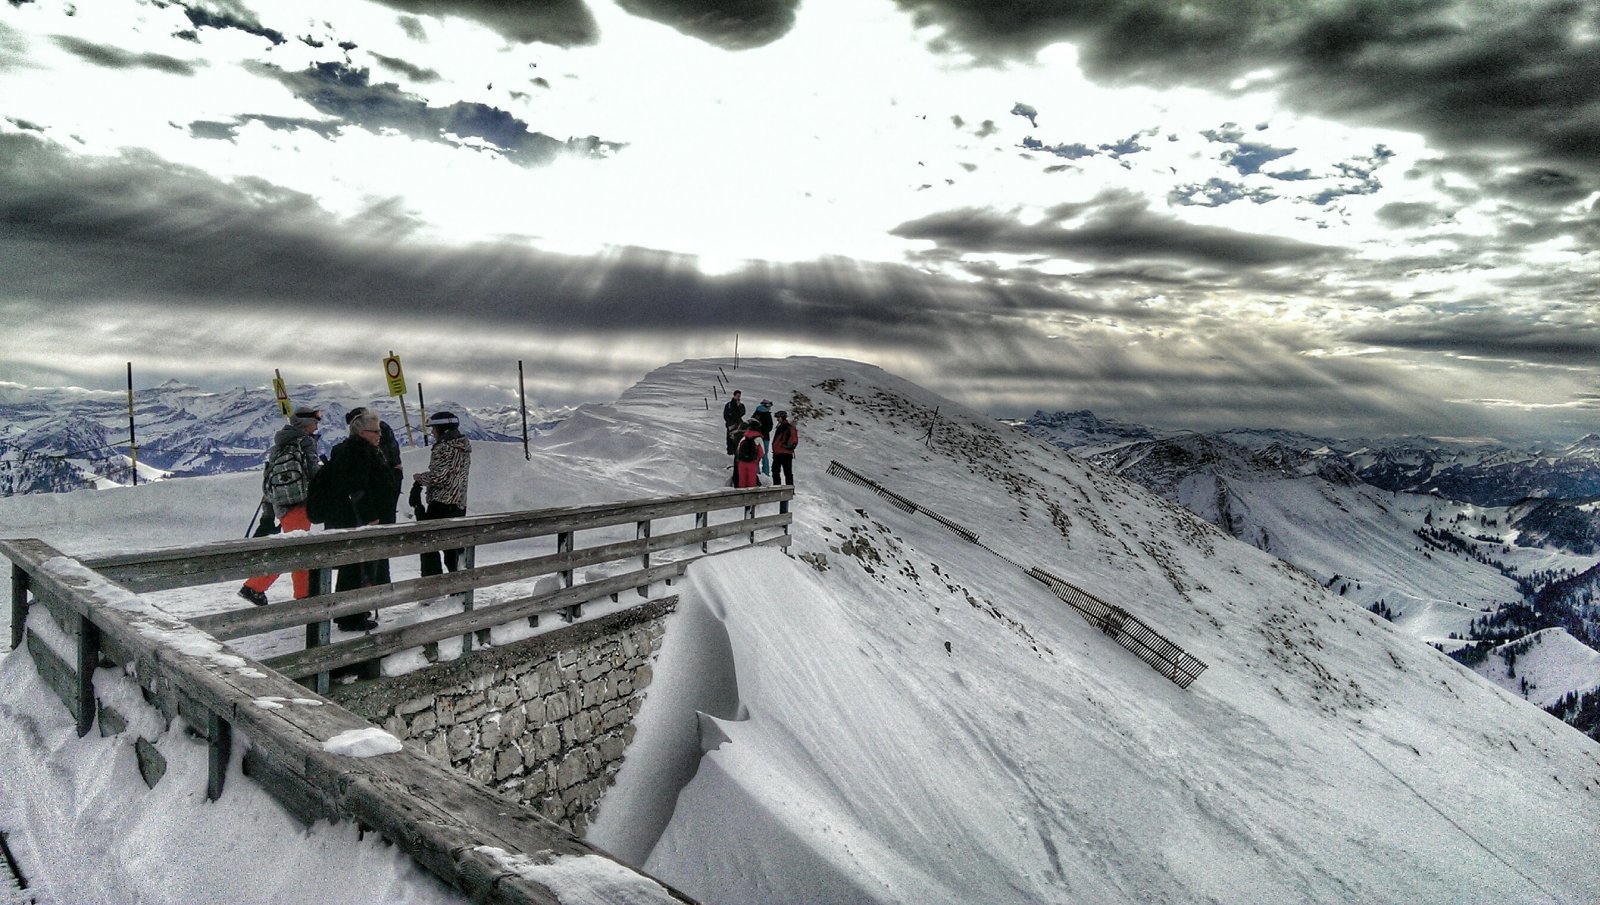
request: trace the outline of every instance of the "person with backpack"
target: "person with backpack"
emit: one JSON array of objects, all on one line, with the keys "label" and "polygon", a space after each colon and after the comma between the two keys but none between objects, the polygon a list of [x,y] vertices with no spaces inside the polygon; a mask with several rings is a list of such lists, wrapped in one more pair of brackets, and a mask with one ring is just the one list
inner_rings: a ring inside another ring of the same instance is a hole
[{"label": "person with backpack", "polygon": [[772,478],[774,486],[780,483],[791,485],[794,483],[792,465],[794,451],[799,441],[798,431],[795,425],[790,422],[786,410],[774,413],[777,421],[772,440]]},{"label": "person with backpack", "polygon": [[738,488],[760,487],[759,472],[759,465],[765,451],[765,447],[759,423],[753,419],[745,423],[745,429],[735,448],[734,478],[733,486]]},{"label": "person with backpack", "polygon": [[[322,415],[319,410],[303,408],[295,411],[287,425],[276,432],[264,466],[262,479],[263,507],[270,506],[283,532],[309,531],[311,526],[306,506],[311,481],[321,466],[316,436]],[[266,591],[277,579],[280,573],[251,577],[239,588],[238,595],[257,606],[268,605]],[[295,600],[310,596],[309,573],[301,569],[292,573]]]},{"label": "person with backpack", "polygon": [[744,423],[745,407],[741,400],[741,390],[734,390],[729,400],[724,406],[723,414],[728,455],[735,455],[737,444],[742,433]]},{"label": "person with backpack", "polygon": [[[428,507],[418,520],[430,520],[466,516],[466,502],[471,454],[471,442],[459,432],[459,418],[451,412],[439,411],[429,416],[428,424],[433,433],[434,441],[431,451],[428,471],[414,474],[414,481],[426,489]],[[428,551],[421,554],[420,572],[422,576],[439,575],[447,568],[451,572],[457,571],[462,550],[458,548],[443,551],[441,564],[441,551]]]},{"label": "person with backpack", "polygon": [[[311,496],[312,516],[321,519],[328,528],[350,528],[379,524],[393,507],[390,496],[393,483],[392,470],[379,447],[382,434],[378,413],[363,409],[350,419],[348,437],[333,447],[327,463],[319,474]],[[383,583],[377,561],[344,564],[337,568],[335,591],[351,590]],[[334,618],[335,625],[345,631],[364,631],[377,627],[377,618],[370,612]]]},{"label": "person with backpack", "polygon": [[762,400],[757,406],[751,418],[759,424],[762,435],[764,453],[759,468],[761,474],[770,474],[769,458],[765,451],[770,449],[770,440],[774,424],[772,409],[773,403],[769,400]]}]

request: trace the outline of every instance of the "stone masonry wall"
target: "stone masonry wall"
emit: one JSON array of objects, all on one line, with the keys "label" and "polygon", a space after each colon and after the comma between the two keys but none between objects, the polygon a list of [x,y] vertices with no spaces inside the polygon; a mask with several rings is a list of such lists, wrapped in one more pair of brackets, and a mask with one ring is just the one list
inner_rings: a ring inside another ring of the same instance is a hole
[{"label": "stone masonry wall", "polygon": [[516,642],[485,649],[402,676],[335,688],[330,697],[401,739],[421,747],[436,760],[533,808],[581,837],[618,769],[634,733],[631,720],[639,711],[653,676],[652,665],[664,637],[666,617],[676,608],[676,596]]}]

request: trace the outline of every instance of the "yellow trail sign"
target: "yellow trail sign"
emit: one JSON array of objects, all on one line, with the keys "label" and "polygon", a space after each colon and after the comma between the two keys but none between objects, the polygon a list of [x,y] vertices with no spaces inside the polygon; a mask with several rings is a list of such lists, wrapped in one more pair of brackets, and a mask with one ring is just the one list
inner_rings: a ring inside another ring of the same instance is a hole
[{"label": "yellow trail sign", "polygon": [[283,415],[286,418],[290,417],[292,412],[290,400],[287,393],[285,384],[281,376],[275,376],[273,383],[273,387],[278,404]]},{"label": "yellow trail sign", "polygon": [[400,360],[392,353],[383,360],[390,396],[403,396],[408,392]]}]

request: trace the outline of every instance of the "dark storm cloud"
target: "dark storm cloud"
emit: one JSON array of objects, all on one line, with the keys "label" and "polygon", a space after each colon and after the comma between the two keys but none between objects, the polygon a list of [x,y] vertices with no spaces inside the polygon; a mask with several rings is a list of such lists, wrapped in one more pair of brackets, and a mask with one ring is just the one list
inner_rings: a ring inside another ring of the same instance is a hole
[{"label": "dark storm cloud", "polygon": [[158,300],[198,314],[270,310],[301,318],[332,310],[353,318],[421,317],[447,306],[452,317],[478,326],[608,333],[765,330],[804,340],[873,344],[877,340],[942,349],[974,335],[973,318],[1018,316],[1058,301],[1032,289],[974,287],[900,267],[884,267],[839,259],[784,266],[759,265],[725,277],[702,276],[685,256],[631,247],[593,258],[540,253],[511,242],[450,249],[402,241],[415,226],[397,206],[381,206],[352,221],[336,222],[309,197],[256,180],[227,183],[141,155],[98,164],[74,161],[28,135],[0,135],[0,280],[15,294],[59,309],[116,300]]},{"label": "dark storm cloud", "polygon": [[1452,316],[1435,314],[1425,319],[1405,319],[1352,332],[1347,338],[1351,341],[1385,347],[1499,359],[1510,359],[1562,366],[1592,366],[1600,356],[1600,321],[1593,318],[1563,323],[1552,319],[1525,320],[1490,311],[1473,311]]},{"label": "dark storm cloud", "polygon": [[231,10],[226,9],[222,12],[214,12],[202,6],[186,6],[184,10],[187,18],[197,28],[232,29],[266,38],[274,45],[280,45],[286,42],[283,33],[263,26],[236,4],[221,3],[216,5],[226,7],[233,6]]},{"label": "dark storm cloud", "polygon": [[994,211],[968,209],[941,213],[897,226],[891,233],[904,238],[931,240],[942,249],[957,253],[977,252],[1057,256],[1077,260],[1115,262],[1142,260],[1161,260],[1228,269],[1263,267],[1306,262],[1333,254],[1332,249],[1279,237],[1248,234],[1222,228],[1191,225],[1150,211],[1144,199],[1123,193],[1106,192],[1087,204],[1061,205],[1051,210],[1045,220],[1031,226]]},{"label": "dark storm cloud", "polygon": [[283,83],[298,97],[326,115],[372,131],[392,129],[418,139],[458,145],[446,135],[484,139],[522,165],[546,164],[565,151],[602,156],[622,146],[592,136],[575,141],[562,141],[530,129],[527,124],[505,110],[476,102],[458,102],[445,106],[430,106],[422,99],[402,91],[395,83],[372,84],[368,70],[326,61],[295,73],[268,66],[257,67],[257,71]]},{"label": "dark storm cloud", "polygon": [[782,37],[792,29],[799,0],[616,0],[621,8],[637,16],[666,24],[682,33],[726,49],[741,50],[764,46]]},{"label": "dark storm cloud", "polygon": [[1510,174],[1490,182],[1488,188],[1496,194],[1526,204],[1553,207],[1560,207],[1586,198],[1594,190],[1591,183],[1563,171],[1547,168],[1529,168]]},{"label": "dark storm cloud", "polygon": [[1396,202],[1383,205],[1377,210],[1376,215],[1380,221],[1389,226],[1399,228],[1411,228],[1429,225],[1444,219],[1448,216],[1436,205],[1418,202]]},{"label": "dark storm cloud", "polygon": [[398,72],[415,82],[428,83],[438,81],[441,77],[437,71],[430,68],[421,67],[399,58],[379,54],[374,52],[372,57],[385,66]]},{"label": "dark storm cloud", "polygon": [[180,76],[194,76],[198,70],[196,64],[166,55],[153,53],[133,53],[117,47],[87,41],[73,37],[57,35],[53,39],[56,44],[73,55],[94,65],[112,69],[152,69]]},{"label": "dark storm cloud", "polygon": [[1425,133],[1434,141],[1461,149],[1520,149],[1530,157],[1593,170],[1600,165],[1600,55],[1586,36],[1595,30],[1595,3],[1584,0],[1532,0],[1495,4],[1480,0],[1329,0],[1319,3],[1284,3],[1279,0],[1115,0],[1051,3],[1034,0],[895,0],[924,23],[944,26],[943,43],[962,47],[993,59],[1026,58],[1049,43],[1070,39],[1080,46],[1082,66],[1096,79],[1164,85],[1195,84],[1227,91],[1232,80],[1257,69],[1272,68],[1286,101],[1310,112],[1338,115]]},{"label": "dark storm cloud", "polygon": [[412,16],[461,17],[474,20],[509,39],[523,44],[541,43],[565,47],[594,44],[598,37],[598,28],[591,12],[583,0],[376,0],[384,5]]}]

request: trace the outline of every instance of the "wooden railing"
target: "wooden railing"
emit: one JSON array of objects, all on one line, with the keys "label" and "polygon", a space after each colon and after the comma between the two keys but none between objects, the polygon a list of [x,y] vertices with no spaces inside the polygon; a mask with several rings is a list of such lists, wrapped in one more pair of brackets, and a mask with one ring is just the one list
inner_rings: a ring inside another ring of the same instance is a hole
[{"label": "wooden railing", "polygon": [[[87,566],[135,592],[169,590],[297,569],[314,569],[315,596],[261,607],[246,607],[195,618],[191,623],[219,640],[233,640],[305,626],[306,649],[263,659],[264,664],[325,694],[332,670],[358,666],[397,652],[460,637],[465,650],[488,639],[490,629],[525,619],[534,624],[542,614],[558,613],[568,622],[580,616],[582,603],[636,589],[642,597],[649,585],[681,576],[689,563],[726,543],[788,546],[792,486],[706,492],[675,497],[475,516],[418,523],[216,543],[195,547],[85,560]],[[328,592],[329,570],[337,565],[464,547],[461,571],[334,593]],[[332,619],[452,596],[464,604],[463,610],[342,641],[331,641]],[[478,590],[554,574],[558,587],[479,605]],[[478,565],[488,548],[542,539],[553,540],[552,552]],[[577,569],[636,560],[637,568],[595,581],[575,582]],[[618,527],[632,530],[632,539],[585,545],[582,541]],[[757,516],[761,505],[775,505],[777,512]]]},{"label": "wooden railing", "polygon": [[[245,772],[301,819],[350,819],[385,836],[426,868],[477,901],[526,905],[558,905],[562,896],[514,868],[515,864],[545,865],[558,858],[608,857],[520,804],[507,800],[408,748],[376,757],[351,757],[336,753],[329,741],[371,725],[332,701],[312,695],[293,678],[324,689],[328,670],[447,637],[485,633],[492,627],[554,611],[575,619],[582,603],[680,576],[695,559],[747,545],[787,546],[792,487],[770,487],[289,536],[83,560],[66,556],[38,539],[0,540],[0,554],[12,562],[12,649],[26,643],[42,675],[72,713],[81,736],[96,722],[95,670],[109,661],[133,674],[164,713],[181,716],[209,743],[208,798],[220,797],[236,730],[249,738]],[[179,621],[138,596],[142,593],[237,580],[254,574],[312,569],[462,546],[472,553],[495,544],[509,545],[511,558],[447,574]],[[450,594],[467,601],[480,590],[553,573],[559,586],[329,645],[327,622],[336,617]],[[301,625],[308,626],[309,649],[259,662],[222,642]],[[604,901],[689,902],[681,893],[642,877],[593,893]],[[71,652],[62,654],[27,627],[32,606],[41,604],[63,631]],[[573,581],[576,568],[637,559],[637,568],[584,583]],[[634,539],[585,545],[578,536],[632,525]],[[516,546],[541,537],[553,540],[555,552],[520,556]],[[298,706],[263,707],[261,701],[292,701]],[[760,505],[776,505],[777,513],[757,516]]]}]

